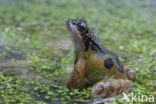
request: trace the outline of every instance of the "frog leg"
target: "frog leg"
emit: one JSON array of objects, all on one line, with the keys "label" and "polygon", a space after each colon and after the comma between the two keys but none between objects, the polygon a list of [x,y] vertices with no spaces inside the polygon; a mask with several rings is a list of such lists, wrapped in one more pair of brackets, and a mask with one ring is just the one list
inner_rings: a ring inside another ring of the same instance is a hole
[{"label": "frog leg", "polygon": [[103,98],[112,96],[120,94],[125,91],[129,91],[131,89],[133,84],[131,80],[125,79],[109,79],[105,81],[101,81],[96,84],[92,87],[91,96],[93,98]]},{"label": "frog leg", "polygon": [[88,81],[86,77],[85,76],[86,72],[85,71],[85,60],[82,58],[78,58],[80,59],[76,60],[72,74],[71,78],[70,79],[67,84],[67,87],[70,88],[81,88],[87,85]]},{"label": "frog leg", "polygon": [[125,73],[129,80],[132,80],[134,82],[136,79],[136,75],[134,71],[134,70],[129,69],[127,65],[124,65],[123,68]]}]

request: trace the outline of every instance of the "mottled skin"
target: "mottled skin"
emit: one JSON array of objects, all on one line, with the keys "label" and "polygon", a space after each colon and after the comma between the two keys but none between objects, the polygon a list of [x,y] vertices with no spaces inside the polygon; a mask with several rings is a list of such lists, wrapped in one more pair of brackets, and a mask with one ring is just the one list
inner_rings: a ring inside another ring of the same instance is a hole
[{"label": "mottled skin", "polygon": [[135,79],[135,75],[134,72],[127,68],[127,66],[122,65],[119,60],[118,56],[104,47],[87,25],[87,21],[83,18],[78,18],[76,19],[71,19],[67,20],[66,25],[71,34],[73,42],[75,46],[75,60],[73,72],[71,77],[67,84],[68,89],[69,88],[83,88],[87,86],[93,86],[92,89],[91,96],[95,98],[98,97],[106,97],[116,95],[131,88],[132,86],[132,81],[136,80]]}]

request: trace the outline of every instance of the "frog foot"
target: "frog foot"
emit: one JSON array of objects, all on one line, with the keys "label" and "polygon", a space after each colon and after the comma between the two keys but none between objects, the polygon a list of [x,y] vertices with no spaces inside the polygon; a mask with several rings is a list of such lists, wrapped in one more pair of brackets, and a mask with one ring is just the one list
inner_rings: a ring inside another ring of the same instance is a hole
[{"label": "frog foot", "polygon": [[129,91],[132,87],[133,84],[131,80],[119,79],[110,79],[106,81],[101,81],[96,84],[92,87],[91,96],[93,98],[104,98],[109,97],[120,94],[125,91]]}]

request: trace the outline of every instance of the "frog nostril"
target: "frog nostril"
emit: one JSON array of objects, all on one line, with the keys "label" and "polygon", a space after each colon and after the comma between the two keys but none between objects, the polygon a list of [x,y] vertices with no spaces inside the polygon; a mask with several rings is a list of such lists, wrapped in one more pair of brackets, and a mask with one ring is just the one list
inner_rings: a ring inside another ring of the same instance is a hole
[{"label": "frog nostril", "polygon": [[76,21],[72,21],[70,22],[74,25],[76,25]]}]

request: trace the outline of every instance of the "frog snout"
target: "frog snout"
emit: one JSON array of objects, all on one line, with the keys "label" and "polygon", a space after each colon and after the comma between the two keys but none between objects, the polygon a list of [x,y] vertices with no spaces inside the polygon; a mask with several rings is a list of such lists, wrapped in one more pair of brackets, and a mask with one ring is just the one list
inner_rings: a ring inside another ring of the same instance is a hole
[{"label": "frog snout", "polygon": [[67,25],[76,25],[77,23],[77,21],[73,19],[68,19],[66,22]]}]

